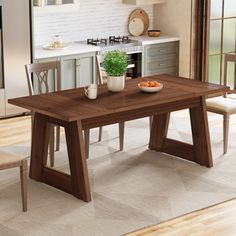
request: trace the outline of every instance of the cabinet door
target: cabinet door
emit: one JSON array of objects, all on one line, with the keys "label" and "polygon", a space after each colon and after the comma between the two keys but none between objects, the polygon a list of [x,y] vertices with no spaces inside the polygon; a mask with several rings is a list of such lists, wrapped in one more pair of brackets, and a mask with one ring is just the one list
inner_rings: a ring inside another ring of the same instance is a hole
[{"label": "cabinet door", "polygon": [[84,86],[92,83],[96,83],[95,75],[96,77],[95,68],[95,53],[91,53],[87,54],[83,54],[79,55],[79,57],[76,62],[76,67],[77,79],[76,83],[78,88],[79,87]]},{"label": "cabinet door", "polygon": [[69,89],[79,87],[81,87],[95,82],[95,53],[87,53],[85,54],[81,54],[74,56],[63,57],[62,56],[61,61],[62,81],[61,82],[62,89]]},{"label": "cabinet door", "polygon": [[77,75],[76,71],[76,67],[77,57],[65,57],[61,58],[61,88],[62,90],[75,88],[77,87],[76,80],[76,75]]},{"label": "cabinet door", "polygon": [[171,42],[169,43],[165,43],[150,45],[145,46],[144,48],[142,70],[142,76],[146,76],[164,73],[178,75],[179,67],[179,43],[177,42]]}]

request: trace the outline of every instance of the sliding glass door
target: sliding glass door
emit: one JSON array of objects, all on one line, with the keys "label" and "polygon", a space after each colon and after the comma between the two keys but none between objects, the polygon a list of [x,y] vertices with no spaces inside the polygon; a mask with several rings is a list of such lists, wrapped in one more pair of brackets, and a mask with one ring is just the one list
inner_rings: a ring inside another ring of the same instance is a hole
[{"label": "sliding glass door", "polygon": [[[209,19],[209,32],[208,59],[208,81],[219,84],[223,84],[224,60],[224,53],[236,53],[236,0],[210,0]],[[234,63],[228,67],[229,68],[228,72],[229,84],[233,85],[233,80],[236,72]]]}]

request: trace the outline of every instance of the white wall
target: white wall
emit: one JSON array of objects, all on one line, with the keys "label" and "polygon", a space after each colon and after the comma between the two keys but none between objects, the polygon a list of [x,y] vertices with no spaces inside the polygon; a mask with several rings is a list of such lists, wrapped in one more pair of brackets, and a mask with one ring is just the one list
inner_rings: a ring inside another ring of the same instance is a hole
[{"label": "white wall", "polygon": [[155,5],[154,10],[154,28],[162,30],[162,34],[166,34],[180,37],[180,75],[185,77],[189,77],[190,71],[190,50],[191,16],[191,0],[165,0],[168,1],[164,4]]},{"label": "white wall", "polygon": [[[122,4],[122,0],[79,0],[79,11],[61,12],[41,13],[35,13],[34,18],[34,37],[35,45],[39,45],[49,43],[52,39],[53,35],[57,34],[61,35],[64,41],[65,42],[82,40],[93,37],[106,37],[110,35],[129,35],[127,28],[128,17],[132,10],[136,8],[136,6]],[[153,5],[148,5],[146,6],[140,6],[148,13],[150,20],[150,26],[152,29],[153,21]]]}]

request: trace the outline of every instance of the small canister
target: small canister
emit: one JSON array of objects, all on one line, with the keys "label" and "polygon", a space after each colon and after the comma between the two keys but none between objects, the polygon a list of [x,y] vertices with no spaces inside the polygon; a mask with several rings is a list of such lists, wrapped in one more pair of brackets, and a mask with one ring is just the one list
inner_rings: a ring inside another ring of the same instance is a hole
[{"label": "small canister", "polygon": [[59,48],[63,47],[62,40],[62,39],[60,35],[55,35],[53,38],[53,45],[51,45],[55,48]]}]

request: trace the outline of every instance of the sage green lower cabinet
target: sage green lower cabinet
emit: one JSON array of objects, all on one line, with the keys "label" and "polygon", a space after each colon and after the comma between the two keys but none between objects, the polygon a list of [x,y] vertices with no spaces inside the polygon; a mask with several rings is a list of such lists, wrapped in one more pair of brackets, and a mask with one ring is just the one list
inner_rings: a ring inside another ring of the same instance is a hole
[{"label": "sage green lower cabinet", "polygon": [[179,42],[178,41],[174,42],[163,43],[148,45],[144,45],[142,60],[142,76],[148,76],[157,74],[161,74],[165,73],[169,74],[178,75],[179,71]]},{"label": "sage green lower cabinet", "polygon": [[69,56],[61,57],[61,74],[62,78],[61,85],[63,90],[68,89],[80,87],[93,83],[96,83],[95,66],[95,53],[87,53],[85,54],[81,54],[73,56]]},{"label": "sage green lower cabinet", "polygon": [[[61,63],[61,88],[62,90],[75,88],[84,86],[93,83],[97,83],[96,74],[96,64],[95,57],[96,53],[95,52],[93,53],[89,53],[74,55],[57,57],[53,58],[48,58],[37,60],[34,61],[37,62],[43,62],[59,60]],[[54,84],[50,85],[50,90],[54,91],[53,90],[53,85]]]}]

